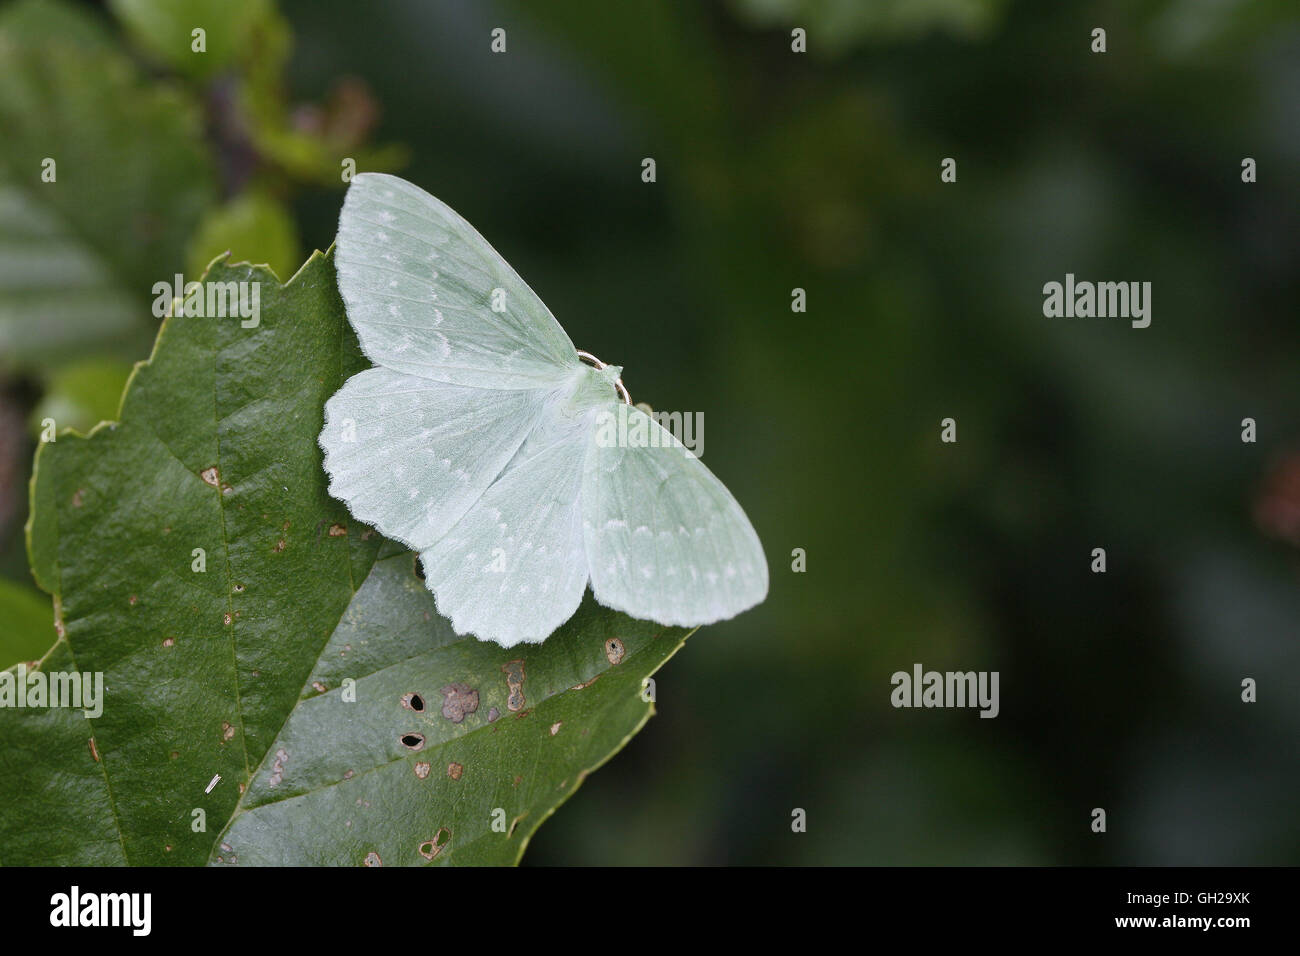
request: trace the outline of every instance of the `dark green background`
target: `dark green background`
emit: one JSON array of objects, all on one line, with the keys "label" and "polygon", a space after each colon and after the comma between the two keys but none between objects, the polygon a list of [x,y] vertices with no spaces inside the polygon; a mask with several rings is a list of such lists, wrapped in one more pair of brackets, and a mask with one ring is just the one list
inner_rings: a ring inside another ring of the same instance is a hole
[{"label": "dark green background", "polygon": [[[886,864],[1297,864],[1300,480],[1296,236],[1300,165],[1300,18],[1293,2],[824,2],[299,2],[280,4],[296,36],[290,89],[306,100],[346,74],[361,78],[383,110],[377,138],[410,147],[403,174],[469,219],[539,293],[579,347],[622,366],[634,399],[667,410],[704,411],[704,459],[746,508],[766,547],[773,582],[767,603],[735,620],[701,630],[657,677],[658,717],[538,832],[525,863]],[[1002,714],[892,709],[890,675],[920,662],[928,669],[1000,671]],[[1153,325],[1139,331],[1121,320],[1044,318],[1041,287],[1065,277],[1152,282]],[[342,191],[320,187],[298,193],[294,206],[305,249],[331,244]],[[19,581],[23,484],[9,482],[4,569]],[[29,412],[35,387],[18,377],[7,384],[6,409]],[[7,455],[26,469],[32,444],[10,439]],[[790,52],[791,27],[808,30],[808,55]],[[939,421],[955,417],[960,441],[941,445]],[[1107,548],[1108,573],[1089,573],[1092,548]],[[1259,703],[1240,702],[1242,678],[1259,681]],[[508,53],[490,53],[489,31],[507,29]],[[1259,183],[1241,183],[1241,159],[1257,159]],[[791,288],[807,290],[808,313],[791,314]],[[957,159],[958,182],[939,182],[942,158]],[[1258,420],[1258,444],[1239,440],[1245,416]],[[1089,831],[1094,806],[1109,812],[1104,836]],[[1108,53],[1089,52],[1095,26],[1107,29]],[[791,809],[807,810],[808,832],[791,833]],[[791,549],[807,550],[807,573],[791,572]],[[645,156],[657,160],[657,183],[640,181]]]}]

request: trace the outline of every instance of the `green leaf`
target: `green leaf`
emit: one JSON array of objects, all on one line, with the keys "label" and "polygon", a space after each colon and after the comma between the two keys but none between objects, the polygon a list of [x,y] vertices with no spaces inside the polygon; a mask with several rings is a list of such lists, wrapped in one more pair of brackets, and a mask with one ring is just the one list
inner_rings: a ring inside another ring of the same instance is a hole
[{"label": "green leaf", "polygon": [[59,3],[24,2],[6,9],[0,17],[0,126],[6,140],[0,154],[0,351],[7,364],[28,365],[54,363],[66,355],[107,348],[132,359],[146,348],[157,324],[149,308],[153,283],[171,279],[184,263],[179,253],[214,194],[214,176],[202,147],[202,124],[197,106],[174,90],[148,82],[129,59],[102,39],[96,21]]},{"label": "green leaf", "polygon": [[48,650],[55,637],[53,626],[53,614],[49,598],[29,587],[4,579],[0,579],[0,619],[6,623],[0,629],[0,666],[7,666],[13,663],[38,659]]},{"label": "green leaf", "polygon": [[[345,319],[330,259],[317,253],[285,287],[263,268],[215,263],[208,281],[261,283],[261,320],[251,329],[236,319],[167,318],[150,361],[137,369],[124,397],[121,423],[39,447],[29,547],[39,582],[55,594],[62,636],[43,666],[104,674],[103,715],[88,721],[79,711],[0,708],[0,863],[333,864],[512,863],[533,831],[595,768],[623,745],[653,711],[640,697],[642,682],[681,646],[688,632],[630,619],[590,602],[542,645],[510,649],[454,635],[416,574],[413,556],[352,519],[328,494],[317,445],[324,401],[364,363]],[[195,548],[205,549],[206,571],[192,571]],[[204,811],[206,832],[194,832],[195,809]]]},{"label": "green leaf", "polygon": [[283,203],[261,192],[249,192],[210,212],[191,241],[187,258],[190,274],[201,275],[214,258],[228,251],[232,261],[269,265],[278,276],[287,277],[301,260],[297,228],[290,213]]},{"label": "green leaf", "polygon": [[[251,36],[275,14],[270,0],[111,0],[110,7],[135,41],[154,58],[184,74],[201,79],[210,77],[230,67],[249,53]],[[203,52],[195,52],[195,29],[203,30]]]},{"label": "green leaf", "polygon": [[39,437],[45,427],[44,423],[52,420],[56,434],[68,427],[84,434],[100,422],[117,418],[124,387],[133,368],[129,363],[108,359],[86,359],[61,368],[50,377],[43,396],[30,417],[30,427],[33,435]]},{"label": "green leaf", "polygon": [[142,341],[140,316],[148,311],[114,274],[108,264],[50,210],[24,191],[0,183],[0,364],[6,366],[53,365],[63,356],[78,354],[97,345],[126,340]]},{"label": "green leaf", "polygon": [[4,36],[21,45],[43,44],[55,38],[89,52],[101,53],[111,51],[114,45],[114,38],[104,28],[101,20],[87,13],[84,7],[61,0],[20,0],[8,7],[0,18]]}]

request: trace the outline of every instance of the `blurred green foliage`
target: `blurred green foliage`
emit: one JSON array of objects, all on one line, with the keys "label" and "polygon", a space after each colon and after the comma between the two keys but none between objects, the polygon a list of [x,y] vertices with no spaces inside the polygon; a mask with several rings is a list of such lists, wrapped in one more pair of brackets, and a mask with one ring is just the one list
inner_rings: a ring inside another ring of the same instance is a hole
[{"label": "blurred green foliage", "polygon": [[[180,74],[200,80],[209,79],[227,70],[248,66],[261,53],[257,34],[270,28],[281,29],[274,21],[276,16],[272,0],[110,0],[110,8],[132,40],[154,61]],[[203,55],[195,55],[200,48]]]},{"label": "blurred green foliage", "polygon": [[0,658],[11,663],[39,660],[55,640],[53,612],[48,598],[12,581],[0,578],[0,605],[5,615],[4,625],[0,629]]},{"label": "blurred green foliage", "polygon": [[268,264],[283,282],[295,273],[302,260],[296,225],[291,215],[284,205],[265,193],[250,190],[209,215],[190,240],[187,267],[189,275],[202,275],[211,261],[229,250],[257,248],[260,252],[259,259]]},{"label": "blurred green foliage", "polygon": [[[170,277],[171,263],[276,230],[224,229],[218,209],[246,194],[270,196],[290,212],[302,250],[332,242],[340,202],[339,164],[409,161],[402,174],[456,207],[539,292],[579,346],[622,366],[635,398],[660,409],[707,410],[706,461],[743,502],[769,551],[772,594],[758,610],[701,632],[658,676],[658,718],[538,833],[526,863],[1298,863],[1300,406],[1295,402],[1300,12],[1287,2],[283,2],[225,73],[191,73],[156,54],[159,22],[125,31],[142,61],[103,17],[78,8],[57,29],[62,47],[100,43],[103,70],[31,55],[32,16],[0,19],[0,222],[27,223],[25,235],[64,244],[102,307],[22,310],[22,295],[43,296],[74,286],[0,239],[0,342],[20,416],[34,409],[46,381],[15,357],[34,326],[86,351],[143,358],[125,327],[148,328],[147,284]],[[182,237],[160,247],[111,189],[74,201],[43,196],[38,169],[61,125],[46,99],[40,124],[20,117],[30,90],[61,94],[71,117],[80,75],[137,92],[127,105],[102,106],[105,143],[91,123],[81,148],[115,156],[109,109],[177,125],[197,109],[203,129],[174,150],[212,168],[169,178],[139,135],[113,184],[154,178],[160,195],[182,190],[163,223]],[[1044,319],[1041,285],[1071,273],[1153,283],[1153,326]],[[1000,670],[1002,714],[893,710],[890,673],[921,661],[928,669]],[[19,577],[23,475],[30,442],[0,471],[0,512],[10,514],[2,569]],[[938,442],[940,418],[959,422],[956,446]],[[1241,703],[1240,679],[1259,680],[1259,703]],[[1107,808],[1110,832],[1088,828],[1093,807]],[[808,810],[808,833],[789,831],[792,808]],[[1089,51],[1093,27],[1108,30],[1108,53]],[[807,290],[808,313],[790,313],[791,289]],[[294,108],[295,99],[332,89],[323,106]],[[1092,548],[1107,549],[1109,570],[1088,570]],[[1242,444],[1239,422],[1259,422],[1257,444]],[[808,33],[808,55],[792,53],[790,30]],[[790,572],[790,550],[805,548],[809,570]],[[507,30],[508,53],[488,48],[494,27]],[[641,159],[657,159],[657,182],[640,181]],[[940,182],[940,160],[958,163],[957,183]],[[372,135],[407,149],[357,150]],[[1258,160],[1259,183],[1244,184],[1240,164]]]},{"label": "blurred green foliage", "polygon": [[131,356],[148,347],[152,334],[138,311],[155,276],[181,265],[185,241],[214,196],[212,162],[202,146],[200,109],[174,89],[151,81],[94,21],[63,5],[30,0],[0,11],[0,127],[6,131],[0,166],[4,192],[0,194],[4,270],[0,272],[0,338],[6,367],[47,367],[63,358],[100,348]]},{"label": "blurred green foliage", "polygon": [[63,364],[46,379],[44,391],[29,420],[31,434],[39,441],[44,430],[53,433],[46,438],[56,436],[58,431],[69,428],[86,435],[100,421],[111,421],[117,418],[122,395],[131,371],[129,364],[110,358],[92,357]]}]

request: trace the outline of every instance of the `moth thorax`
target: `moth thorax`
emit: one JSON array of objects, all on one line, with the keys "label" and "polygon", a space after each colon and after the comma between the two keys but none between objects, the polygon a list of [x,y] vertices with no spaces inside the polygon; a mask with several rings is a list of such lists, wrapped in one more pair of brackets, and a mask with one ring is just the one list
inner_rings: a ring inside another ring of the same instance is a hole
[{"label": "moth thorax", "polygon": [[627,404],[631,404],[630,395],[621,380],[622,366],[607,365],[592,354],[578,349],[577,353],[580,361],[596,372],[598,376],[612,388],[618,398]]}]

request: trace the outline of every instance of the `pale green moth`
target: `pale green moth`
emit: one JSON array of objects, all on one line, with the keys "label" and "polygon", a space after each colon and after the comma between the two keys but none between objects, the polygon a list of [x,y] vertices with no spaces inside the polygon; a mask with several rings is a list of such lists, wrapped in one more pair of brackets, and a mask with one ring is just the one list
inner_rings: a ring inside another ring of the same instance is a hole
[{"label": "pale green moth", "polygon": [[688,628],[730,618],[765,599],[769,573],[758,536],[734,497],[691,452],[647,414],[625,403],[619,367],[587,365],[549,310],[495,250],[460,216],[436,198],[398,177],[360,173],[349,186],[340,219],[336,256],[339,289],[362,349],[377,366],[353,376],[327,401],[321,441],[330,494],[346,503],[353,516],[419,552],[426,584],[457,632],[500,643],[541,642],[575,612],[589,581],[597,602],[635,617]]}]

